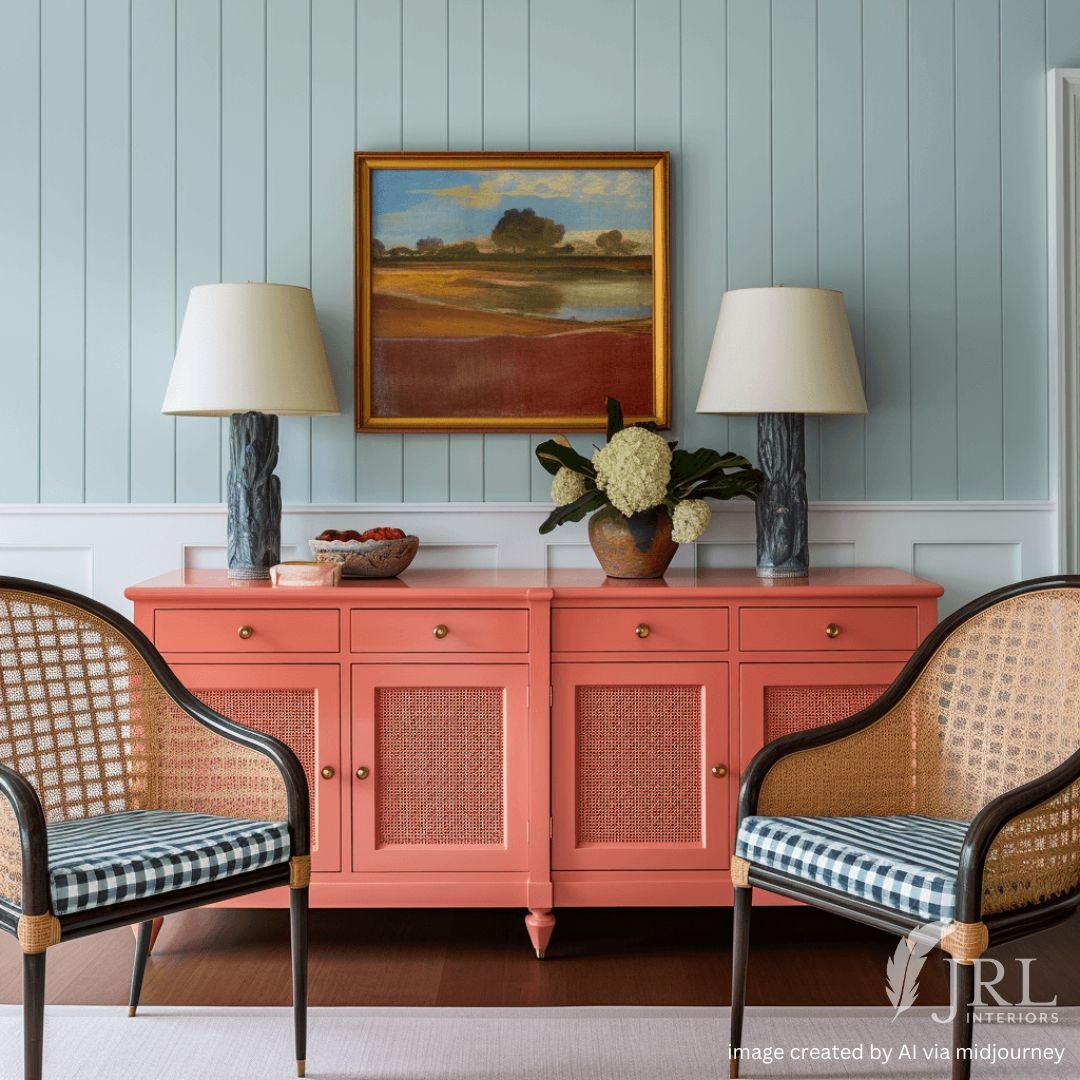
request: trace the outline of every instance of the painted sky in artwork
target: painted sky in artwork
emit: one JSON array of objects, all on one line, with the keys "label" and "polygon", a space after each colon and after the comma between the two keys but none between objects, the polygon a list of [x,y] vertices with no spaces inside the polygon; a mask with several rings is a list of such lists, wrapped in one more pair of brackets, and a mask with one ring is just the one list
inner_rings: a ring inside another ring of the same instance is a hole
[{"label": "painted sky in artwork", "polygon": [[538,215],[549,217],[565,227],[567,242],[588,238],[603,230],[620,229],[627,238],[637,241],[639,254],[651,251],[652,175],[647,169],[605,170],[551,170],[375,169],[372,175],[372,199],[375,236],[387,246],[413,246],[420,237],[437,236],[448,244],[468,240],[490,248],[490,232],[506,209],[532,207]]}]

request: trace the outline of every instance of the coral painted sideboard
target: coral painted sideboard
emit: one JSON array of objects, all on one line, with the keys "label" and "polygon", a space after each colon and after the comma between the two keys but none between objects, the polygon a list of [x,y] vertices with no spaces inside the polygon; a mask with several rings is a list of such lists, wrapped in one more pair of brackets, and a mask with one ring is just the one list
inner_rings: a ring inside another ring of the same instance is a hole
[{"label": "coral painted sideboard", "polygon": [[[308,772],[313,808],[313,904],[323,906],[522,907],[533,946],[543,956],[560,906],[724,905],[732,901],[728,867],[740,772],[756,750],[773,737],[847,716],[878,697],[935,622],[939,586],[889,568],[815,569],[807,580],[758,579],[752,570],[673,571],[659,581],[618,581],[592,571],[410,571],[399,580],[346,582],[339,587],[273,588],[266,582],[228,581],[223,571],[179,571],[127,589],[138,623],[194,692],[214,709],[288,742]],[[269,891],[256,902],[281,905],[288,900]]]}]

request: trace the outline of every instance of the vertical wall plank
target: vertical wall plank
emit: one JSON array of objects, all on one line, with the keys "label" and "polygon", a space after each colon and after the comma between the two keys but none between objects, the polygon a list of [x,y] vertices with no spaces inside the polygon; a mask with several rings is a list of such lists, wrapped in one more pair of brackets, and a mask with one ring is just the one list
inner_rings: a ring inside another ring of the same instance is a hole
[{"label": "vertical wall plank", "polygon": [[[862,6],[860,0],[820,0],[818,11],[818,163],[819,183],[818,232],[820,285],[842,290],[860,365],[864,355],[863,308],[863,165]],[[865,497],[865,417],[822,417],[820,424],[820,498],[834,500],[857,500]]]},{"label": "vertical wall plank", "polygon": [[1047,367],[1036,361],[1047,355],[1047,310],[1045,105],[1047,96],[1041,80],[1032,76],[1045,64],[1044,9],[1040,0],[1007,0],[1001,7],[1001,72],[1002,250],[1004,453],[1004,495],[1006,499],[1040,499],[1049,497],[1049,461],[1047,378]]},{"label": "vertical wall plank", "polygon": [[44,0],[42,9],[41,182],[41,422],[40,442],[41,500],[47,502],[79,502],[84,497],[85,287],[85,50],[85,10],[81,0]]},{"label": "vertical wall plank", "polygon": [[86,373],[85,442],[86,502],[125,502],[129,496],[129,484],[130,286],[130,189],[129,184],[130,124],[129,76],[130,70],[129,3],[125,0],[105,0],[88,8],[86,94]]},{"label": "vertical wall plank", "polygon": [[311,285],[342,415],[312,419],[312,502],[350,502],[354,497],[356,481],[353,398],[354,342],[353,309],[353,246],[351,233],[353,189],[351,164],[355,127],[354,67],[355,61],[355,8],[351,0],[323,0],[312,7],[312,152]]},{"label": "vertical wall plank", "polygon": [[[265,0],[228,0],[222,4],[221,199],[221,279],[226,282],[266,281],[266,7]],[[222,491],[230,462],[228,421],[222,421],[221,440]]]},{"label": "vertical wall plank", "polygon": [[957,497],[956,265],[954,256],[956,232],[955,208],[956,190],[953,150],[954,114],[954,66],[953,7],[938,0],[910,0],[909,31],[910,157],[910,232],[911,432],[912,496],[919,499],[953,499]]},{"label": "vertical wall plank", "polygon": [[[482,7],[482,70],[483,148],[487,150],[528,150],[530,129],[529,110],[529,0],[484,0]],[[484,499],[548,501],[551,477],[539,467],[532,452],[536,445],[546,437],[515,434],[490,434],[484,436]]]},{"label": "vertical wall plank", "polygon": [[[176,149],[177,325],[181,326],[191,287],[221,280],[221,19],[220,0],[186,0],[177,7],[177,62]],[[178,417],[176,423],[176,501],[215,502],[221,498],[221,420],[205,417]]]},{"label": "vertical wall plank", "polygon": [[[727,288],[767,286],[773,283],[772,162],[771,5],[748,0],[727,0],[727,248]],[[756,419],[749,416],[733,416],[729,423],[729,448],[756,459]]]},{"label": "vertical wall plank", "polygon": [[20,162],[18,168],[0,167],[0,268],[0,353],[4,358],[3,392],[0,396],[0,460],[15,464],[0,469],[0,502],[32,503],[39,499],[39,256],[40,162],[39,95],[40,74],[39,3],[34,0],[0,9],[0,101],[21,103],[19,108],[0,107],[0,143],[8,160]]},{"label": "vertical wall plank", "polygon": [[[791,286],[818,286],[817,95],[817,21],[816,0],[773,0],[771,97],[772,103],[772,280],[777,284]],[[806,416],[806,466],[808,495],[812,499],[820,498],[820,417]]]},{"label": "vertical wall plank", "polygon": [[[448,93],[448,0],[403,0],[403,68],[402,91],[403,145],[406,150],[447,149],[449,100]],[[450,469],[449,436],[440,434],[409,434],[403,440],[404,500],[420,502],[444,501],[449,498]]]},{"label": "vertical wall plank", "polygon": [[[448,0],[448,145],[449,149],[474,150],[483,148],[483,0]],[[449,437],[449,498],[454,501],[483,501],[485,484],[484,435],[458,432]],[[527,458],[520,451],[512,456],[520,471],[527,469]],[[503,497],[493,489],[491,499]],[[522,497],[519,493],[510,497]]]},{"label": "vertical wall plank", "polygon": [[[266,187],[267,219],[267,280],[278,283],[311,286],[311,75],[310,62],[311,0],[267,0],[266,72],[267,76],[267,164]],[[281,417],[280,422],[280,451],[278,468],[283,502],[300,503],[309,501],[311,494],[311,419],[304,417]]]},{"label": "vertical wall plank", "polygon": [[866,386],[869,411],[866,427],[867,488],[869,497],[879,499],[908,499],[911,492],[910,457],[910,351],[908,317],[909,260],[907,251],[908,217],[907,0],[883,0],[864,6],[864,195]]},{"label": "vertical wall plank", "polygon": [[998,62],[998,6],[975,0],[956,0],[956,133],[957,187],[957,254],[958,490],[961,499],[1001,499],[1004,492],[1003,470],[1001,189],[1000,74]]},{"label": "vertical wall plank", "polygon": [[[402,0],[357,0],[356,107],[356,149],[371,151],[400,149],[402,145]],[[357,499],[361,501],[400,501],[403,497],[403,436],[364,433],[356,437]]]},{"label": "vertical wall plank", "polygon": [[1080,5],[1073,0],[1045,0],[1047,22],[1046,33],[1046,70],[1058,67],[1080,67]]},{"label": "vertical wall plank", "polygon": [[132,359],[131,415],[131,497],[134,502],[174,501],[175,495],[174,459],[174,419],[160,414],[176,341],[175,264],[175,0],[160,3],[132,5],[132,174],[131,337]]},{"label": "vertical wall plank", "polygon": [[722,295],[729,283],[725,250],[729,239],[728,144],[730,107],[727,94],[729,74],[727,67],[727,5],[706,0],[683,0],[681,11],[681,88],[682,106],[679,154],[674,164],[675,220],[682,224],[671,253],[677,260],[674,328],[678,328],[674,385],[677,398],[677,434],[684,448],[693,450],[703,446],[753,453],[754,443],[739,447],[732,443],[729,417],[696,414],[696,405]]}]

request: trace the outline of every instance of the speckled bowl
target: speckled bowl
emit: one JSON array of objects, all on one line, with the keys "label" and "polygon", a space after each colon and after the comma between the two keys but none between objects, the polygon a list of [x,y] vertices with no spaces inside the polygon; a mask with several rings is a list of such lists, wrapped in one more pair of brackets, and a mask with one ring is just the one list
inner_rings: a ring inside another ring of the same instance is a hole
[{"label": "speckled bowl", "polygon": [[419,547],[419,538],[410,535],[400,539],[380,541],[346,541],[338,540],[326,541],[314,539],[309,541],[310,550],[317,561],[341,564],[343,576],[347,578],[392,578],[403,572],[412,562]]}]

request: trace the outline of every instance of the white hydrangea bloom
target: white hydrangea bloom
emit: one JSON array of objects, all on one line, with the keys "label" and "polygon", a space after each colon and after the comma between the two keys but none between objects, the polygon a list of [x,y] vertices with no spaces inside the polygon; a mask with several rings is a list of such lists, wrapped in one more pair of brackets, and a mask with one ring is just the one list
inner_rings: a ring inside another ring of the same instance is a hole
[{"label": "white hydrangea bloom", "polygon": [[677,544],[696,542],[705,531],[712,516],[711,508],[704,499],[690,499],[681,501],[674,507],[672,538]]},{"label": "white hydrangea bloom", "polygon": [[672,452],[663,437],[640,427],[628,427],[614,435],[608,444],[594,452],[593,463],[597,472],[597,487],[606,493],[611,504],[626,516],[655,507],[664,502],[671,473]]},{"label": "white hydrangea bloom", "polygon": [[585,477],[564,466],[557,471],[553,478],[551,489],[551,499],[557,505],[567,505],[574,502],[585,494],[586,490]]}]

